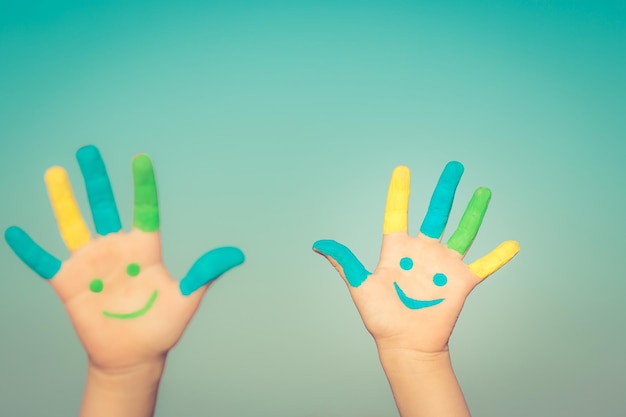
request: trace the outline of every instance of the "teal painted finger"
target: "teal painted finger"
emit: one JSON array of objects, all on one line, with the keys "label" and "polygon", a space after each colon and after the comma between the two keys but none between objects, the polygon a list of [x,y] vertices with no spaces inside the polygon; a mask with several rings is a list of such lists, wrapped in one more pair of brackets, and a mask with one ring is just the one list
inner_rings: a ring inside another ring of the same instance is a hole
[{"label": "teal painted finger", "polygon": [[452,206],[456,190],[464,170],[463,166],[460,162],[450,161],[445,167],[441,175],[431,198],[427,213],[420,228],[420,232],[429,237],[434,238],[440,238],[446,226]]},{"label": "teal painted finger", "polygon": [[491,192],[488,188],[480,187],[474,193],[461,219],[458,227],[447,243],[447,247],[461,254],[465,254],[476,236],[484,217],[491,197]]},{"label": "teal painted finger", "polygon": [[61,262],[56,258],[43,249],[24,231],[20,227],[12,226],[5,230],[5,240],[14,252],[27,266],[44,279],[50,279],[54,277],[61,267]]},{"label": "teal painted finger", "polygon": [[139,155],[133,159],[132,168],[133,172],[134,188],[133,226],[145,232],[153,232],[158,231],[160,226],[157,191],[155,178],[152,161],[147,155]]},{"label": "teal painted finger", "polygon": [[244,262],[244,254],[240,249],[233,247],[221,247],[208,252],[201,256],[193,265],[185,277],[180,282],[179,286],[180,290],[183,295],[189,295],[205,285],[216,279],[232,268],[241,264]]},{"label": "teal painted finger", "polygon": [[94,223],[96,230],[99,235],[104,235],[117,232],[121,229],[121,220],[118,212],[109,178],[102,158],[98,149],[92,145],[88,145],[78,150],[76,156],[83,176]]},{"label": "teal painted finger", "polygon": [[358,287],[366,280],[371,273],[365,269],[365,268],[355,255],[345,246],[333,240],[319,240],[313,244],[313,250],[314,250],[336,261],[342,268],[346,279],[352,287]]}]

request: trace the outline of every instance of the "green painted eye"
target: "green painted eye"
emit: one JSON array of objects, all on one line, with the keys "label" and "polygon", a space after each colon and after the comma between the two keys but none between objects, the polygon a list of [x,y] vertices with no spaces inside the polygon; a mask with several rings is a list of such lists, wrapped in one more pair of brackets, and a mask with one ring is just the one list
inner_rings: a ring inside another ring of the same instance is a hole
[{"label": "green painted eye", "polygon": [[126,270],[128,275],[132,277],[137,276],[140,272],[140,266],[136,263],[129,263]]},{"label": "green painted eye", "polygon": [[103,289],[103,282],[101,279],[97,278],[98,279],[94,279],[90,282],[89,287],[92,292],[98,293],[102,291]]}]

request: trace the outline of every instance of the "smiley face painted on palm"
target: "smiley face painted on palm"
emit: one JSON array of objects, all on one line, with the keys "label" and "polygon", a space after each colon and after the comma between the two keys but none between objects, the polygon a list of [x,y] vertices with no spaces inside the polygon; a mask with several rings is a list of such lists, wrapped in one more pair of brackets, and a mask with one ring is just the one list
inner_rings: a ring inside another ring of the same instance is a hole
[{"label": "smiley face painted on palm", "polygon": [[[158,290],[155,289],[152,293],[144,306],[134,311],[122,313],[111,312],[106,310],[101,312],[104,316],[116,319],[133,319],[141,316],[145,314],[150,310],[157,298],[158,294]],[[104,289],[104,284],[103,280],[99,278],[95,278],[90,282],[89,287],[90,291],[94,293],[101,293]],[[141,268],[137,263],[129,263],[126,268],[126,274],[131,278],[136,277],[140,274]]]},{"label": "smiley face painted on palm", "polygon": [[[463,277],[450,276],[437,269],[434,259],[442,253],[446,253],[447,262],[459,263],[474,239],[482,222],[491,194],[489,189],[481,187],[476,190],[463,216],[457,229],[445,245],[440,244],[440,240],[448,220],[457,186],[463,172],[463,166],[457,162],[449,162],[441,175],[431,199],[427,214],[420,228],[420,234],[414,238],[408,236],[408,204],[410,185],[410,176],[408,168],[401,166],[394,170],[388,192],[383,230],[384,240],[381,262],[387,264],[385,269],[389,285],[394,287],[397,300],[408,309],[417,310],[435,307],[445,303],[445,293],[450,280]],[[320,240],[313,245],[313,249],[338,264],[347,283],[355,289],[362,285],[371,275],[351,251],[343,245],[333,240]],[[507,241],[486,256],[469,265],[469,270],[476,279],[484,279],[511,259],[519,249],[517,242]],[[428,294],[441,294],[434,298],[426,298],[417,294],[409,294],[398,281],[408,283],[412,280],[420,280],[420,284],[428,283]],[[424,250],[414,255],[409,252],[410,240],[429,240],[429,247],[434,253]],[[457,265],[453,265],[453,270],[465,272]],[[402,252],[409,254],[399,257],[393,255]],[[413,270],[418,260],[420,267],[418,271]],[[440,247],[432,248],[433,243]],[[437,272],[424,273],[431,270]]]},{"label": "smiley face painted on palm", "polygon": [[[394,282],[394,287],[401,302],[410,309],[415,310],[436,305],[444,301],[444,298],[429,300],[421,300],[412,298],[406,295],[397,282]],[[442,287],[446,285],[448,280],[446,275],[442,273],[435,273],[432,279],[433,284],[438,287]],[[405,257],[400,260],[399,265],[402,270],[409,271],[413,268],[413,260],[409,257]]]}]

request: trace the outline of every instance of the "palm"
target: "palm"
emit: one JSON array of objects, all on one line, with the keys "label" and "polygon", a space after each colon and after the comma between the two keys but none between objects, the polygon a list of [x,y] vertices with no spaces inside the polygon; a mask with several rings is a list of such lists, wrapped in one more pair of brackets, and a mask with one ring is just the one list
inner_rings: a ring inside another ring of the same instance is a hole
[{"label": "palm", "polygon": [[451,333],[467,296],[479,282],[511,259],[518,251],[517,242],[506,242],[489,254],[470,265],[466,265],[462,260],[477,232],[490,197],[489,189],[479,188],[475,193],[465,213],[457,230],[445,246],[440,240],[448,218],[454,194],[462,172],[462,165],[451,162],[446,168],[433,195],[427,216],[417,237],[407,235],[409,182],[408,169],[404,167],[396,168],[391,182],[386,207],[383,242],[379,264],[371,275],[348,248],[334,241],[317,241],[313,248],[331,261],[348,285],[351,295],[368,330],[379,344],[431,353],[445,350]]},{"label": "palm", "polygon": [[[370,333],[379,341],[401,342],[411,348],[426,352],[436,352],[444,349],[467,295],[478,282],[469,269],[461,260],[459,254],[447,248],[436,240],[424,236],[412,237],[400,234],[385,235],[379,264],[371,276],[358,288],[351,288],[352,297]],[[444,300],[437,304],[417,311],[409,309],[399,301],[394,282],[409,297],[423,301]],[[403,270],[399,265],[399,260],[406,257],[412,259],[414,263],[410,270]],[[436,273],[443,273],[448,279],[445,285],[438,286],[432,281]]]},{"label": "palm", "polygon": [[98,168],[104,175],[94,179],[89,172],[90,164],[102,164],[96,149],[88,146],[85,152],[95,160],[83,161],[83,169],[98,236],[92,239],[79,213],[65,174],[61,168],[52,168],[46,175],[48,189],[61,234],[71,252],[71,257],[62,263],[42,249],[17,227],[9,228],[5,234],[8,242],[19,257],[37,273],[47,279],[62,300],[78,336],[93,363],[102,368],[124,367],[161,357],[178,341],[197,308],[206,289],[215,278],[243,261],[243,256],[237,248],[220,248],[205,254],[197,261],[183,280],[179,282],[172,279],[162,262],[156,190],[151,162],[144,156],[137,157],[134,164],[135,192],[134,228],[129,232],[121,232],[116,209],[110,190],[93,189],[93,184],[109,183],[103,164]]},{"label": "palm", "polygon": [[[177,282],[173,280],[161,261],[159,234],[136,231],[128,233],[120,232],[96,239],[75,253],[66,261],[51,283],[64,304],[78,336],[92,361],[102,367],[116,367],[138,362],[162,355],[176,343],[198,305],[200,297],[183,297],[180,293]],[[102,291],[94,292],[91,288],[99,279],[102,284]],[[136,275],[134,264],[140,269]],[[127,272],[131,265],[131,275]]]}]

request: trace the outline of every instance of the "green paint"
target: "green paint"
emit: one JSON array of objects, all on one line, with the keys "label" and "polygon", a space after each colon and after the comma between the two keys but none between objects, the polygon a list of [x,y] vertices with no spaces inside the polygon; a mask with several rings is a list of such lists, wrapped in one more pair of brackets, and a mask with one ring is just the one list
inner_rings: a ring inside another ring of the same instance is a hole
[{"label": "green paint", "polygon": [[477,234],[487,209],[491,196],[491,192],[488,188],[480,187],[474,193],[461,219],[458,227],[447,243],[447,247],[461,254],[465,254]]},{"label": "green paint", "polygon": [[139,155],[133,159],[132,167],[133,171],[134,187],[134,201],[133,226],[145,232],[154,232],[159,230],[159,216],[157,192],[156,183],[151,159],[146,155]]},{"label": "green paint", "polygon": [[90,282],[89,287],[92,292],[97,293],[101,292],[103,289],[103,282],[102,280],[97,278],[98,279],[94,279]]},{"label": "green paint", "polygon": [[133,277],[137,276],[140,272],[140,266],[136,263],[130,263],[127,267],[126,271],[129,276]]},{"label": "green paint", "polygon": [[103,311],[103,315],[107,317],[119,319],[131,319],[139,317],[146,313],[152,306],[156,299],[158,294],[158,290],[154,290],[152,295],[144,307],[136,311],[129,313],[114,313]]}]

